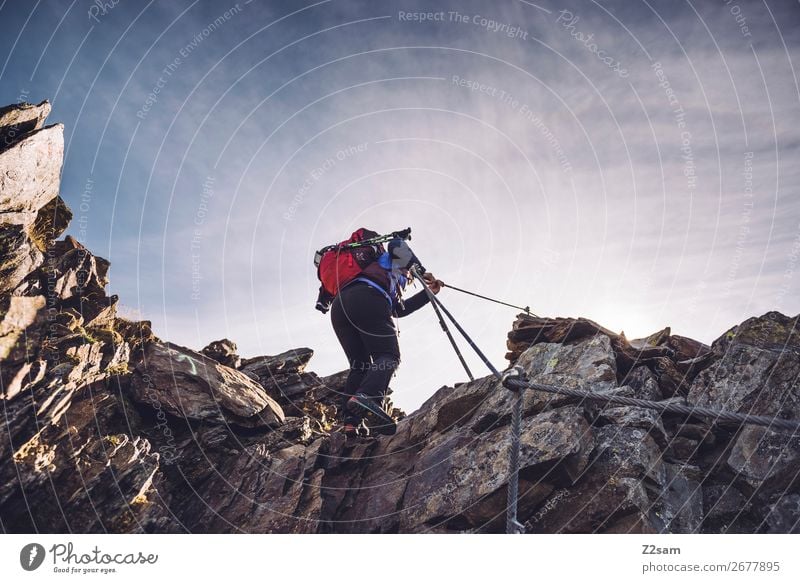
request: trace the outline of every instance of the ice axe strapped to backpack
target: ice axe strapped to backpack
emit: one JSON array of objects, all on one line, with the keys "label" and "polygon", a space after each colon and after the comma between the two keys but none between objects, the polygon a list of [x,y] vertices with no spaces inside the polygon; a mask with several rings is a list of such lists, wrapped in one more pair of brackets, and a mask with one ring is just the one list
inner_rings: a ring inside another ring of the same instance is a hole
[{"label": "ice axe strapped to backpack", "polygon": [[331,303],[341,288],[362,274],[376,278],[381,278],[380,267],[376,265],[377,260],[386,250],[382,244],[396,239],[403,240],[411,240],[411,227],[384,235],[380,235],[373,231],[363,228],[354,231],[349,239],[322,248],[315,253],[314,261],[321,284],[315,308],[323,313],[327,313]]}]

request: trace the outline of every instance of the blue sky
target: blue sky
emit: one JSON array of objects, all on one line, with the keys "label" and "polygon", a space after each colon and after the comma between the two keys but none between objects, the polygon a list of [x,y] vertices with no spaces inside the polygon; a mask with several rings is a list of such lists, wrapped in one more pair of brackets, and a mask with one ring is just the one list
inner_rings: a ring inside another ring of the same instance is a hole
[{"label": "blue sky", "polygon": [[[65,123],[67,146],[61,193],[76,214],[69,232],[112,262],[111,291],[121,296],[125,314],[152,320],[159,336],[198,349],[221,336],[236,340],[243,355],[273,354],[299,345],[315,348],[312,370],[325,375],[347,367],[327,318],[313,309],[318,284],[311,260],[315,248],[342,239],[360,225],[383,231],[412,226],[414,249],[430,270],[447,282],[524,305],[545,316],[585,316],[634,338],[670,325],[674,332],[710,342],[733,324],[773,309],[792,315],[800,312],[799,74],[800,8],[796,2],[410,2],[120,1],[0,2],[0,103],[52,101],[51,122]],[[412,410],[439,387],[465,377],[430,309],[399,321],[403,364],[393,384],[398,404]],[[440,297],[499,367],[515,311],[444,290]]]}]

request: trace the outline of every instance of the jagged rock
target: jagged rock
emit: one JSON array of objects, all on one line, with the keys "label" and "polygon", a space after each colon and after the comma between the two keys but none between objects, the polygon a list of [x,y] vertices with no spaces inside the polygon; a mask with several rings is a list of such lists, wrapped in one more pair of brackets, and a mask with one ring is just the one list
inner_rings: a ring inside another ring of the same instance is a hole
[{"label": "jagged rock", "polygon": [[158,341],[158,339],[152,331],[152,325],[150,321],[133,321],[123,318],[115,317],[112,325],[113,329],[117,331],[132,348],[137,350],[141,349],[150,343]]},{"label": "jagged rock", "polygon": [[617,335],[589,320],[583,319],[559,318],[541,318],[520,314],[514,323],[512,329],[508,335],[507,346],[510,352],[506,357],[514,364],[521,354],[532,345],[540,343],[567,343],[602,334],[609,337]]},{"label": "jagged rock", "polygon": [[63,156],[63,125],[57,124],[30,133],[8,149],[0,152],[0,221],[4,224],[14,224],[28,227],[36,220],[39,210],[59,194],[60,173]]},{"label": "jagged rock", "polygon": [[717,439],[708,425],[703,425],[688,423],[681,421],[676,427],[671,428],[671,432],[678,437],[684,437],[705,445],[713,445]]},{"label": "jagged rock", "polygon": [[[391,408],[399,423],[396,435],[374,439],[347,438],[337,430],[347,370],[323,378],[305,369],[314,351],[304,348],[238,361],[235,344],[227,339],[210,344],[201,354],[157,339],[148,321],[134,322],[117,315],[118,297],[106,295],[109,265],[70,236],[55,242],[72,215],[57,192],[62,148],[61,126],[41,128],[48,105],[0,109],[0,135],[13,138],[0,155],[0,390],[5,425],[0,433],[0,514],[5,532],[376,532],[497,532],[503,529],[509,473],[508,460],[513,395],[492,376],[441,388],[410,416]],[[733,426],[707,419],[526,390],[523,395],[519,516],[531,532],[633,532],[637,533],[796,532],[800,491],[796,471],[800,446],[796,437],[762,428]],[[539,383],[666,402],[689,403],[798,419],[800,350],[795,319],[773,313],[739,324],[709,346],[664,330],[633,342],[587,319],[518,317],[508,338],[509,357]]]},{"label": "jagged rock", "polygon": [[53,294],[61,300],[67,300],[77,296],[89,297],[93,295],[97,298],[105,298],[104,289],[108,282],[107,278],[108,262],[101,258],[97,258],[85,249],[77,248],[68,251],[46,266],[44,275],[47,279],[49,288]]},{"label": "jagged rock", "polygon": [[522,366],[531,379],[536,379],[537,382],[590,387],[594,391],[616,387],[616,360],[608,336],[596,335],[586,340],[573,344],[538,344],[527,350],[521,355],[516,364]]},{"label": "jagged rock", "polygon": [[[470,431],[461,431],[448,440],[430,446],[420,453],[403,498],[404,511],[400,518],[400,529],[405,532],[416,532],[434,526],[447,524],[456,529],[480,527],[492,522],[495,530],[502,523],[505,504],[505,492],[509,474],[507,447],[510,428],[505,427],[476,436]],[[552,490],[552,483],[570,484],[576,480],[585,467],[593,446],[593,435],[579,407],[565,407],[525,419],[521,439],[520,476],[538,487],[526,494],[526,502],[533,506]]]},{"label": "jagged rock", "polygon": [[[158,468],[158,456],[151,453],[148,441],[115,431],[136,420],[136,414],[123,406],[117,397],[95,385],[69,395],[68,414],[38,419],[41,429],[24,441],[18,442],[13,460],[0,466],[0,509],[5,529],[12,532],[27,532],[35,528],[48,532],[128,532],[136,530],[135,520],[130,519],[145,501],[148,489]],[[19,504],[17,500],[24,490],[27,504]]]},{"label": "jagged rock", "polygon": [[[272,452],[262,443],[245,448],[239,455],[226,457],[207,480],[198,485],[193,496],[185,501],[181,508],[186,510],[186,526],[193,532],[215,532],[226,531],[232,528],[237,532],[257,533],[286,532],[312,532],[318,527],[315,520],[304,521],[297,512],[301,497],[308,487],[306,483],[306,469],[314,466],[316,459],[315,449],[298,443]],[[197,505],[208,505],[204,510],[188,510]]]},{"label": "jagged rock", "polygon": [[700,444],[697,440],[677,436],[670,439],[664,453],[665,459],[687,463],[691,462],[697,455]]},{"label": "jagged rock", "polygon": [[116,347],[102,342],[92,342],[79,334],[72,345],[63,347],[63,358],[66,362],[65,365],[70,367],[68,373],[61,376],[63,381],[77,385],[96,381],[105,377],[104,365],[113,366],[127,361],[128,352],[127,345],[121,344]]},{"label": "jagged rock", "polygon": [[797,470],[800,459],[800,435],[792,435],[785,432],[775,432],[763,427],[753,426],[745,426],[731,449],[727,463],[738,475],[754,488],[758,488],[761,496],[769,492],[782,491],[796,485],[800,480],[800,475]]},{"label": "jagged rock", "polygon": [[7,292],[15,288],[32,272],[42,264],[44,256],[31,239],[23,225],[0,225],[0,293]]},{"label": "jagged rock", "polygon": [[139,402],[152,405],[157,402],[160,408],[175,416],[221,423],[234,423],[248,427],[281,424],[284,420],[283,411],[275,401],[271,399],[260,385],[244,374],[221,364],[205,356],[174,344],[153,342],[145,350],[145,357],[136,367],[132,388],[134,397]]},{"label": "jagged rock", "polygon": [[0,374],[0,386],[3,390],[0,393],[0,400],[11,400],[28,386],[36,383],[43,379],[47,368],[47,362],[42,360],[37,360],[32,362],[12,363],[5,364]]},{"label": "jagged rock", "polygon": [[698,374],[715,362],[719,357],[712,351],[704,353],[697,357],[685,360],[680,360],[675,363],[675,368],[683,375],[683,379],[687,386],[690,386]]},{"label": "jagged rock", "polygon": [[[610,526],[602,528],[602,533],[633,533],[644,534],[667,533],[680,533],[689,534],[698,532],[701,527],[703,512],[703,499],[700,484],[697,480],[698,469],[680,465],[664,464],[666,479],[666,483],[648,509],[641,508],[616,520],[609,520]],[[650,488],[647,495],[654,496]]]},{"label": "jagged rock", "polygon": [[660,389],[663,397],[668,398],[687,394],[692,380],[678,368],[674,360],[667,357],[659,357],[654,360],[653,369]]},{"label": "jagged rock", "polygon": [[653,347],[662,345],[668,341],[670,337],[671,331],[671,327],[665,327],[665,328],[645,338],[631,340],[630,345],[636,349],[640,349],[648,347]]},{"label": "jagged rock", "polygon": [[[61,233],[69,219],[68,212],[58,197],[58,192],[63,153],[63,126],[55,125],[28,133],[13,142],[9,147],[0,151],[0,294],[13,290],[33,271],[41,265],[44,259],[46,237],[50,232],[56,236]],[[14,118],[24,124],[25,113],[20,110],[4,110],[5,114],[0,113],[0,118]],[[35,117],[49,109],[49,105],[37,112],[27,112]]]},{"label": "jagged rock", "polygon": [[[453,387],[442,387],[415,413],[413,422],[418,428],[416,432],[420,439],[434,431],[442,433],[466,424],[488,404],[490,398],[494,399],[507,391],[492,377],[487,377]],[[424,424],[418,419],[422,416],[426,417],[428,421]]]},{"label": "jagged rock", "polygon": [[223,339],[212,342],[201,350],[201,353],[213,359],[222,364],[231,368],[239,368],[241,360],[237,353],[237,346],[233,341],[226,339]]},{"label": "jagged rock", "polygon": [[51,109],[50,102],[46,100],[37,105],[26,103],[14,104],[0,108],[0,152],[7,149],[15,144],[27,134],[35,130],[41,129]]},{"label": "jagged rock", "polygon": [[737,524],[743,516],[747,516],[751,510],[749,500],[731,484],[711,484],[702,487],[704,515],[703,524],[703,531],[712,533],[733,532],[738,531]]},{"label": "jagged rock", "polygon": [[666,473],[658,446],[643,430],[635,428],[620,428],[610,425],[595,430],[596,446],[584,474],[574,487],[557,489],[527,521],[530,532],[554,532],[575,533],[600,532],[610,528],[622,518],[631,515],[639,515],[647,519],[646,531],[658,531],[657,522],[649,515],[652,504],[647,488],[655,488],[659,493],[666,482]]},{"label": "jagged rock", "polygon": [[54,240],[64,232],[72,218],[72,213],[60,196],[56,196],[38,211],[35,221],[31,226],[28,233],[31,239],[41,252],[46,253],[48,243]]},{"label": "jagged rock", "polygon": [[[510,352],[505,356],[513,364],[530,345],[541,343],[552,343],[569,344],[588,338],[604,336],[609,340],[615,355],[618,379],[622,379],[634,367],[652,364],[656,358],[675,355],[673,349],[667,346],[653,346],[642,340],[638,348],[630,344],[623,334],[617,334],[588,319],[556,318],[543,318],[520,314],[508,335],[507,346]],[[655,335],[660,337],[664,331]]]},{"label": "jagged rock", "polygon": [[[18,361],[25,360],[38,348],[37,344],[42,340],[37,330],[33,331],[44,321],[45,316],[44,311],[46,300],[42,295],[33,297],[12,297],[8,299],[0,324],[0,361]],[[30,332],[31,338],[27,338]],[[28,340],[31,344],[29,347]]]},{"label": "jagged rock", "polygon": [[[689,402],[701,406],[709,406],[732,411],[783,418],[800,418],[800,388],[797,383],[800,372],[800,337],[797,332],[797,320],[772,312],[758,318],[752,318],[725,334],[712,345],[715,351],[723,355],[717,362],[700,373],[692,385],[688,395]],[[761,496],[791,485],[797,481],[796,465],[800,455],[800,437],[771,431],[766,428],[747,426],[738,434],[727,459],[728,466],[743,480],[754,488],[758,488]]]},{"label": "jagged rock", "polygon": [[[558,385],[591,392],[609,389],[616,386],[616,361],[609,339],[604,335],[593,335],[569,345],[549,343],[534,344],[521,354],[516,363],[522,366],[530,381],[547,385]],[[491,391],[477,409],[473,419],[475,430],[482,431],[499,423],[506,423],[510,417],[513,398],[512,392],[502,388]],[[523,393],[523,412],[527,415],[541,411],[548,407],[552,408],[579,401],[579,399],[535,390],[528,390]]]},{"label": "jagged rock", "polygon": [[341,395],[350,371],[348,369],[320,378],[321,382],[333,392],[337,394]]},{"label": "jagged rock", "polygon": [[[269,394],[279,402],[290,403],[303,397],[309,389],[319,383],[318,377],[314,374],[304,373],[300,374],[294,373],[289,373],[260,377],[258,379],[260,383]],[[252,377],[256,375],[247,375]]]},{"label": "jagged rock", "polygon": [[620,381],[620,386],[629,386],[632,390],[634,396],[641,399],[657,401],[661,400],[663,396],[656,377],[649,367],[645,366],[639,366],[630,370]]},{"label": "jagged rock", "polygon": [[768,312],[762,316],[750,318],[744,322],[732,328],[712,343],[712,349],[719,354],[727,353],[728,349],[735,344],[779,352],[786,350],[798,350],[800,346],[800,330],[798,330],[798,320],[800,316],[788,317],[778,312]]},{"label": "jagged rock", "polygon": [[703,517],[703,493],[700,481],[702,477],[699,468],[693,466],[664,463],[666,484],[655,501],[653,507],[654,520],[658,525],[660,533],[678,533],[691,534],[699,532]]},{"label": "jagged rock", "polygon": [[698,341],[685,337],[677,335],[670,335],[665,344],[674,351],[674,358],[679,361],[694,359],[705,355],[712,351],[710,347]]},{"label": "jagged rock", "polygon": [[[126,523],[132,513],[130,508],[148,503],[148,492],[158,467],[158,455],[150,453],[150,443],[139,437],[131,438],[125,434],[113,434],[91,441],[76,461],[76,466],[81,466],[81,480],[76,484],[73,492],[66,491],[67,503],[87,509],[70,521],[69,527],[80,532],[106,532],[109,527],[114,528],[116,523],[121,523],[117,528],[124,531],[131,529]],[[101,516],[94,515],[87,510],[94,505],[104,505]],[[112,483],[117,486],[113,489],[109,488]],[[95,460],[108,460],[99,463]]]},{"label": "jagged rock", "polygon": [[84,321],[83,316],[75,310],[70,308],[62,308],[62,310],[50,315],[48,319],[50,323],[48,330],[51,336],[62,336],[77,332],[83,327]]},{"label": "jagged rock", "polygon": [[609,470],[613,468],[615,477],[633,477],[642,479],[658,485],[665,483],[666,475],[660,449],[652,438],[644,431],[638,428],[609,425],[595,429],[597,443],[590,470]]},{"label": "jagged rock", "polygon": [[[597,415],[598,421],[604,424],[612,424],[619,427],[633,427],[640,428],[649,433],[662,449],[666,448],[668,443],[672,441],[667,434],[658,412],[651,409],[627,406],[613,406],[607,405],[598,409]],[[612,389],[609,393],[618,391]]]},{"label": "jagged rock", "polygon": [[117,308],[119,301],[118,295],[107,296],[98,294],[81,295],[78,302],[69,302],[64,305],[76,305],[84,320],[84,327],[94,330],[101,334],[103,330],[111,330],[117,320]]},{"label": "jagged rock", "polygon": [[692,359],[710,352],[710,347],[693,339],[678,335],[672,335],[670,326],[645,338],[632,340],[630,342],[631,347],[641,350],[650,347],[656,347],[663,346],[667,347],[673,351],[672,357],[676,360],[681,360]]},{"label": "jagged rock", "polygon": [[765,520],[768,526],[768,532],[772,533],[795,534],[800,533],[800,495],[796,494],[783,496],[776,502],[769,507],[769,512]]},{"label": "jagged rock", "polygon": [[274,356],[261,356],[248,359],[242,359],[240,369],[247,374],[252,374],[256,380],[265,382],[273,376],[277,374],[302,373],[307,363],[313,355],[313,350],[306,348],[296,348]]},{"label": "jagged rock", "polygon": [[69,251],[77,249],[82,250],[87,250],[85,246],[76,239],[70,235],[68,235],[62,240],[56,241],[52,241],[49,246],[54,257],[59,257],[65,254]]}]

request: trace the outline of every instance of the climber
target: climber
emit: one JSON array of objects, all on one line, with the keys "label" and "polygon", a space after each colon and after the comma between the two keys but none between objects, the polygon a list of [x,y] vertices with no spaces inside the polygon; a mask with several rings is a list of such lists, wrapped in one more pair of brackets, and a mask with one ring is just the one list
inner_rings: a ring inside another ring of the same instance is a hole
[{"label": "climber", "polygon": [[[343,250],[322,260],[319,266],[322,283],[317,308],[324,312],[331,307],[331,321],[336,335],[349,361],[350,369],[343,394],[344,432],[350,436],[357,435],[365,429],[364,417],[369,412],[381,421],[370,428],[379,433],[390,435],[396,431],[396,423],[383,407],[389,383],[400,362],[400,349],[393,317],[405,317],[429,302],[425,289],[404,301],[401,294],[410,280],[409,269],[415,266],[424,273],[423,279],[434,294],[439,292],[443,284],[419,265],[419,261],[403,238],[395,237],[389,240],[385,249],[381,243]],[[342,244],[374,239],[377,233],[360,228],[350,239]],[[334,274],[335,282],[326,284],[326,274]]]}]

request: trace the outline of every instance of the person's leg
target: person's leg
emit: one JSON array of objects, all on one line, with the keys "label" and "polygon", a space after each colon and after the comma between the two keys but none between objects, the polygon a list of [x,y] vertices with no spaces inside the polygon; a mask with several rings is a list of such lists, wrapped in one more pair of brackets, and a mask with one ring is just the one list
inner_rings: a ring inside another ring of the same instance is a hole
[{"label": "person's leg", "polygon": [[366,284],[357,283],[341,291],[341,313],[336,316],[346,319],[351,328],[358,331],[362,345],[369,356],[365,375],[360,379],[358,387],[355,392],[364,395],[370,403],[359,407],[350,402],[349,411],[362,412],[366,408],[380,417],[379,411],[383,413],[384,424],[388,427],[395,425],[390,416],[387,418],[383,403],[390,381],[400,361],[400,349],[389,303],[381,292]]},{"label": "person's leg", "polygon": [[397,429],[397,424],[386,404],[386,395],[389,383],[399,363],[398,357],[392,353],[374,353],[368,370],[357,392],[346,403],[347,410],[356,413],[368,411],[375,417],[377,423],[369,422],[369,430],[386,435],[393,435]]},{"label": "person's leg", "polygon": [[379,291],[367,285],[359,285],[346,289],[345,307],[351,324],[359,333],[361,345],[369,356],[365,375],[361,380],[357,391],[372,396],[383,397],[400,361],[400,353],[397,333],[388,301]]},{"label": "person's leg", "polygon": [[345,289],[344,296],[340,295],[333,302],[331,308],[331,320],[334,331],[346,355],[349,365],[349,372],[343,391],[341,403],[341,409],[344,413],[344,423],[358,425],[362,418],[348,411],[346,404],[347,400],[359,389],[370,365],[370,359],[369,354],[363,344],[359,330],[352,322],[348,314],[348,309],[352,311],[351,303],[346,300],[347,295]]},{"label": "person's leg", "polygon": [[399,358],[393,353],[373,353],[371,355],[371,363],[369,364],[367,372],[360,385],[359,392],[363,393],[370,396],[383,398],[387,390],[392,377],[393,377],[399,364]]},{"label": "person's leg", "polygon": [[388,301],[381,292],[365,284],[356,284],[343,292],[343,307],[351,325],[358,330],[362,344],[369,355],[369,362],[365,375],[361,381],[356,393],[364,396],[365,402],[358,404],[350,403],[350,410],[357,411],[367,409],[383,419],[383,425],[379,432],[391,433],[395,423],[383,410],[383,400],[390,381],[400,361],[399,345],[390,307]]}]

